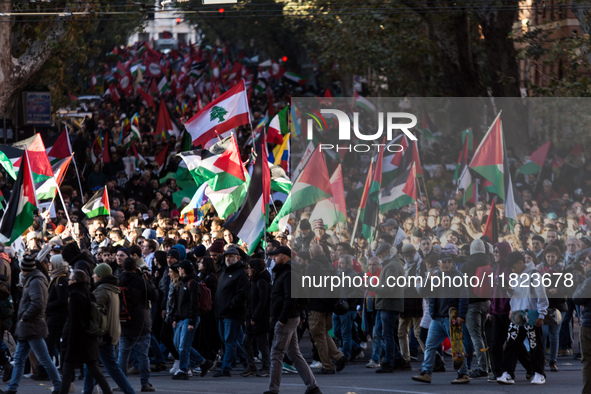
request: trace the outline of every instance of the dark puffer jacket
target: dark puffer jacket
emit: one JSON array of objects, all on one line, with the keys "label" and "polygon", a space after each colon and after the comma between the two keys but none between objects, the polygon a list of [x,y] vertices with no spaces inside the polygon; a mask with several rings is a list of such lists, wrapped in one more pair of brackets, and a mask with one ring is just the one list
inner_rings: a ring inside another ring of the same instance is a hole
[{"label": "dark puffer jacket", "polygon": [[178,302],[174,321],[178,322],[189,318],[189,325],[195,326],[200,315],[199,306],[200,291],[198,278],[193,274],[180,278],[180,286],[178,292]]},{"label": "dark puffer jacket", "polygon": [[48,293],[48,279],[38,270],[34,270],[26,275],[24,281],[23,293],[21,299],[17,316],[17,324],[15,334],[18,340],[24,340],[36,338],[45,338],[48,334],[48,329],[45,318]]},{"label": "dark puffer jacket", "polygon": [[271,322],[274,326],[277,321],[283,323],[287,323],[288,319],[292,318],[299,317],[300,313],[295,299],[291,297],[291,277],[292,275],[290,263],[286,263],[277,265],[272,269],[275,274],[275,278],[271,292],[271,302],[270,309]]},{"label": "dark puffer jacket", "polygon": [[73,363],[82,363],[98,361],[99,355],[98,338],[86,334],[86,330],[89,328],[90,320],[90,299],[89,284],[85,283],[72,283],[69,287],[68,319],[64,329],[64,333],[62,339],[66,347],[65,352],[65,361]]},{"label": "dark puffer jacket", "polygon": [[139,274],[135,272],[123,271],[119,277],[119,286],[127,289],[126,294],[127,307],[131,318],[131,323],[122,327],[122,335],[132,337],[136,337],[147,334],[151,332],[151,319],[149,305],[149,301],[154,302],[158,302],[158,293],[151,281],[146,280]]},{"label": "dark puffer jacket", "polygon": [[245,269],[244,262],[240,261],[225,268],[221,273],[219,277],[218,286],[215,297],[215,310],[219,319],[233,319],[245,321],[247,312],[247,299],[249,291],[249,281]]},{"label": "dark puffer jacket", "polygon": [[[489,265],[491,262],[489,255],[482,253],[474,253],[468,257],[465,263],[461,267],[461,272],[467,275],[468,279],[474,277],[478,268]],[[478,302],[489,301],[485,298],[477,298],[472,287],[469,290],[469,302],[470,304]]]},{"label": "dark puffer jacket", "polygon": [[[254,333],[267,332],[269,329],[270,305],[270,290],[271,274],[265,269],[254,277],[251,281],[248,308],[248,312],[247,331]],[[251,319],[254,323],[254,325],[249,324]]]},{"label": "dark puffer jacket", "polygon": [[50,282],[48,293],[48,300],[46,309],[47,323],[48,327],[63,327],[68,316],[68,280],[67,275],[64,274]]}]

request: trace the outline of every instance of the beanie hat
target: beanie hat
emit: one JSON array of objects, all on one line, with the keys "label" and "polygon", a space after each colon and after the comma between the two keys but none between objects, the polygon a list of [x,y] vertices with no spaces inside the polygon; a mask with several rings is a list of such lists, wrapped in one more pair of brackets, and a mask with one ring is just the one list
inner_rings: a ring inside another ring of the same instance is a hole
[{"label": "beanie hat", "polygon": [[311,230],[311,226],[309,221],[306,219],[302,219],[299,224],[300,230]]},{"label": "beanie hat", "polygon": [[178,261],[180,261],[180,255],[179,251],[175,248],[171,248],[168,253],[167,256],[170,256],[174,258]]},{"label": "beanie hat", "polygon": [[179,217],[180,215],[179,211],[177,210],[173,210],[171,213],[171,218],[174,218],[175,216]]},{"label": "beanie hat", "polygon": [[401,253],[405,254],[410,253],[416,253],[416,248],[411,244],[404,244],[401,249]]},{"label": "beanie hat", "polygon": [[65,245],[63,250],[62,253],[64,260],[68,262],[68,263],[72,263],[73,262],[75,257],[80,253],[80,250],[76,242],[72,242],[66,245]]},{"label": "beanie hat", "polygon": [[175,249],[178,250],[179,254],[179,261],[181,260],[185,260],[186,258],[186,250],[184,246],[180,244],[173,245],[171,249]]},{"label": "beanie hat", "polygon": [[26,271],[29,272],[34,270],[37,268],[36,261],[34,257],[28,254],[24,255],[20,262],[20,267],[22,271]]},{"label": "beanie hat", "polygon": [[479,239],[475,239],[470,245],[470,255],[476,254],[479,253],[486,253],[486,251],[485,246],[483,241]]},{"label": "beanie hat", "polygon": [[313,230],[320,229],[325,230],[325,228],[324,223],[322,219],[318,219],[313,221]]},{"label": "beanie hat", "polygon": [[129,257],[131,257],[131,254],[129,248],[123,247],[121,248],[120,248],[116,251],[118,252],[120,251],[124,253]]},{"label": "beanie hat", "polygon": [[112,270],[110,266],[109,265],[105,263],[101,263],[94,268],[94,273],[100,278],[104,278],[110,275],[112,275]]},{"label": "beanie hat", "polygon": [[209,251],[212,252],[222,254],[224,253],[224,248],[225,242],[222,240],[215,240],[209,248]]},{"label": "beanie hat", "polygon": [[205,257],[206,249],[204,245],[199,245],[193,249],[193,253],[196,258],[200,258]]},{"label": "beanie hat", "polygon": [[188,260],[183,260],[179,262],[179,267],[184,269],[187,274],[189,274],[193,272],[194,271],[192,263]]},{"label": "beanie hat", "polygon": [[545,241],[543,237],[539,235],[535,235],[532,237],[532,241],[538,241],[542,243],[543,245],[545,242]]}]

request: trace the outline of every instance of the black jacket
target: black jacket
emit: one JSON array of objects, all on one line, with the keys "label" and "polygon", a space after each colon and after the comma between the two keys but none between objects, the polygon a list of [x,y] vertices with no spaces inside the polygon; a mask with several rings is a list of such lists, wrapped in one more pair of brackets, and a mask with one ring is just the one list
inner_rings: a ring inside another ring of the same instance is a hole
[{"label": "black jacket", "polygon": [[[254,277],[251,282],[248,306],[248,315],[247,328],[249,332],[257,333],[260,332],[267,332],[269,329],[270,305],[270,300],[269,302],[271,287],[271,274],[265,269]],[[251,326],[250,321],[251,319],[255,324]]]},{"label": "black jacket", "polygon": [[196,276],[193,273],[180,279],[180,286],[178,294],[178,301],[174,321],[178,322],[189,318],[189,325],[195,326],[200,314],[199,308],[200,288],[199,282]]},{"label": "black jacket", "polygon": [[215,297],[215,310],[219,319],[233,319],[245,321],[247,312],[247,301],[249,290],[249,280],[245,271],[245,266],[243,262],[239,261],[223,270],[219,276],[218,285]]},{"label": "black jacket", "polygon": [[89,328],[90,320],[90,297],[89,284],[85,283],[73,283],[69,287],[68,319],[63,331],[63,343],[66,347],[65,352],[65,361],[73,363],[84,363],[99,360],[99,347],[98,338],[86,334],[86,330]]},{"label": "black jacket", "polygon": [[[466,275],[470,278],[475,276],[477,269],[490,264],[490,258],[487,254],[483,253],[476,253],[468,256],[467,260],[461,267],[461,272]],[[474,292],[472,287],[469,287],[469,302],[470,304],[478,302],[486,301],[489,299],[481,298],[477,298]]]},{"label": "black jacket", "polygon": [[48,293],[48,301],[46,309],[47,325],[50,327],[63,327],[68,316],[68,280],[67,275],[64,274],[50,282]]},{"label": "black jacket", "polygon": [[37,269],[25,275],[22,297],[19,304],[15,334],[17,340],[25,340],[35,338],[45,338],[48,334],[48,329],[45,318],[46,314],[46,306],[48,294],[48,279]]},{"label": "black jacket", "polygon": [[149,306],[149,301],[154,302],[158,302],[158,292],[150,281],[146,280],[139,274],[135,272],[123,271],[119,277],[119,286],[126,289],[126,300],[131,319],[131,323],[122,327],[122,335],[133,337],[137,337],[151,332],[151,318]]},{"label": "black jacket", "polygon": [[[324,313],[328,313],[332,312],[332,308],[336,300],[328,297],[330,291],[323,286],[311,286],[308,290],[310,295],[309,300],[309,310],[312,311]],[[313,282],[315,277],[318,281],[322,277],[329,275],[336,275],[336,270],[325,255],[320,255],[314,257],[306,269],[304,275],[311,278]]]},{"label": "black jacket", "polygon": [[581,315],[582,323],[581,325],[584,327],[591,327],[591,278],[588,278],[581,284],[575,292],[573,296],[573,302],[577,305],[583,306]]},{"label": "black jacket", "polygon": [[283,323],[287,323],[288,319],[291,318],[299,317],[300,313],[295,299],[291,297],[291,265],[288,261],[288,263],[277,265],[272,269],[275,274],[275,278],[271,292],[271,302],[270,309],[271,317],[271,322],[273,327],[277,321]]}]

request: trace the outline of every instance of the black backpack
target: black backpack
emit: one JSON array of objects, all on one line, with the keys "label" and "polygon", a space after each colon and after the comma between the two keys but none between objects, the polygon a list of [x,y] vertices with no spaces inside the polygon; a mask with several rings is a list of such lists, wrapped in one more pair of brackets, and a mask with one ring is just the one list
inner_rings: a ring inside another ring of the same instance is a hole
[{"label": "black backpack", "polygon": [[119,286],[120,291],[119,295],[120,301],[120,311],[119,315],[120,319],[120,323],[122,327],[131,325],[131,317],[130,313],[128,309],[127,301],[126,297],[127,297],[128,288],[123,286]]},{"label": "black backpack", "polygon": [[90,312],[90,318],[89,327],[86,331],[87,334],[96,337],[102,337],[108,334],[108,325],[107,310],[104,305],[100,305],[93,301],[91,301]]}]

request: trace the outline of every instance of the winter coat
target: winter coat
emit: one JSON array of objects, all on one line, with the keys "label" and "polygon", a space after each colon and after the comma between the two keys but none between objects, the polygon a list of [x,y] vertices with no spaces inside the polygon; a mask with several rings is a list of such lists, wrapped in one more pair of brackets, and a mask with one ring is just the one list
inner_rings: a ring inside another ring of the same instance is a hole
[{"label": "winter coat", "polygon": [[196,327],[195,326],[200,315],[199,306],[200,290],[197,277],[193,273],[180,279],[180,286],[178,292],[178,302],[174,319],[177,322],[187,319],[189,319],[189,325]]},{"label": "winter coat", "polygon": [[90,311],[91,304],[89,288],[89,284],[85,283],[71,283],[69,287],[68,319],[64,328],[64,332],[62,337],[62,341],[65,346],[64,358],[66,362],[75,363],[83,363],[95,361],[99,360],[98,338],[87,334],[86,331],[90,325]]},{"label": "winter coat", "polygon": [[110,275],[96,282],[96,288],[93,293],[98,304],[104,306],[107,310],[108,334],[103,339],[103,343],[109,343],[115,346],[118,342],[121,334],[120,315],[120,302],[119,295],[121,292],[118,285],[119,281],[117,277]]},{"label": "winter coat", "polygon": [[278,321],[282,323],[287,323],[288,319],[301,316],[295,299],[291,297],[291,277],[292,275],[290,262],[282,264],[276,265],[273,269],[275,276],[271,293],[270,313],[272,326]]},{"label": "winter coat", "polygon": [[220,274],[215,299],[215,308],[218,319],[233,319],[245,321],[247,312],[247,301],[249,290],[249,281],[245,271],[245,267],[244,262],[240,261],[232,265],[226,267]]},{"label": "winter coat", "polygon": [[[464,286],[457,287],[451,286],[443,286],[443,284],[438,287],[434,287],[432,292],[429,279],[419,291],[423,297],[429,297],[429,314],[432,318],[449,317],[449,309],[453,307],[457,309],[458,317],[465,319],[468,309],[468,288]],[[461,277],[462,275],[457,269],[453,268],[449,272],[445,272],[446,277],[451,277],[452,283],[454,277]],[[431,276],[443,277],[443,272],[438,269]]]},{"label": "winter coat", "polygon": [[[254,333],[269,332],[270,305],[271,275],[267,270],[263,270],[251,280],[248,305],[247,331]],[[251,320],[256,324],[253,325],[249,324]]]},{"label": "winter coat", "polygon": [[[489,314],[504,315],[508,316],[510,311],[509,296],[508,296],[505,288],[501,287],[501,282],[504,282],[505,287],[508,287],[508,281],[512,272],[511,268],[500,264],[492,271],[494,272],[492,292],[491,303],[489,310]],[[504,275],[504,281],[499,278]]]},{"label": "winter coat", "polygon": [[[418,293],[413,280],[408,280],[407,286],[404,290],[404,311],[400,316],[404,318],[418,318],[423,316],[423,298]],[[419,254],[415,254],[414,258],[410,262],[404,259],[404,273],[407,280],[410,278],[419,276],[419,269],[422,259]]]},{"label": "winter coat", "polygon": [[583,306],[581,314],[582,314],[582,327],[591,327],[591,278],[588,278],[578,287],[573,296],[573,302],[577,305]]},{"label": "winter coat", "polygon": [[151,318],[149,301],[154,302],[158,302],[158,292],[150,281],[146,280],[139,274],[135,272],[125,271],[119,276],[119,286],[127,288],[126,294],[127,308],[130,314],[131,323],[122,327],[122,335],[133,337],[137,337],[147,334],[151,332]]},{"label": "winter coat", "polygon": [[546,315],[549,304],[545,289],[543,285],[535,286],[535,288],[531,282],[531,275],[535,273],[539,274],[532,262],[526,264],[525,270],[519,276],[519,281],[518,286],[512,287],[512,291],[510,303],[511,311],[530,310],[538,310],[538,317],[543,319]]},{"label": "winter coat", "polygon": [[[476,253],[469,256],[464,264],[462,264],[461,271],[462,273],[467,275],[468,278],[474,277],[478,268],[485,266],[490,265],[490,258],[487,254],[483,253]],[[469,294],[469,303],[472,304],[473,303],[487,301],[488,299],[481,298],[477,298],[472,287],[470,287]]]},{"label": "winter coat", "polygon": [[396,278],[405,275],[402,258],[398,255],[394,256],[387,256],[382,263],[382,269],[379,278],[379,286],[372,289],[376,293],[375,308],[377,310],[393,311],[400,312],[404,312],[404,295],[405,289],[401,287],[388,287],[386,283],[388,277]]},{"label": "winter coat", "polygon": [[[329,299],[330,289],[326,287],[315,287],[313,286],[306,290],[310,293],[309,302],[309,310],[312,311],[324,313],[328,313],[332,312],[332,308],[335,303],[336,299],[330,297]],[[330,263],[325,254],[313,257],[304,274],[306,277],[310,277],[313,283],[315,282],[314,277],[320,278],[320,277],[336,275],[337,273],[336,269]]]},{"label": "winter coat", "polygon": [[20,302],[17,317],[17,324],[15,332],[17,340],[26,340],[36,338],[45,338],[48,334],[48,329],[45,318],[48,295],[48,279],[38,270],[34,270],[25,276],[22,296]]},{"label": "winter coat", "polygon": [[63,327],[68,316],[68,278],[65,274],[55,279],[50,282],[48,292],[48,300],[46,310],[47,323],[48,327]]}]

